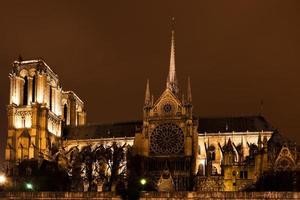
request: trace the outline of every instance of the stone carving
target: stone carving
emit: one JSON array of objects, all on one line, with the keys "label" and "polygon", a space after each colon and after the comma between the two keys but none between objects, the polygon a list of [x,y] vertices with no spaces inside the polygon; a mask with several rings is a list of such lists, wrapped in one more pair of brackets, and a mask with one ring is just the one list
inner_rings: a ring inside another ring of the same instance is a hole
[{"label": "stone carving", "polygon": [[158,181],[157,186],[159,191],[162,192],[169,192],[174,191],[174,184],[173,179],[169,170],[164,170],[160,177],[160,179]]},{"label": "stone carving", "polygon": [[222,191],[224,190],[224,186],[223,177],[219,176],[197,176],[196,178],[196,182],[195,187],[196,191],[211,191],[209,192],[216,191]]},{"label": "stone carving", "polygon": [[31,111],[23,110],[19,110],[14,113],[16,114],[14,115],[19,116],[23,119],[27,116],[32,116],[32,112]]},{"label": "stone carving", "polygon": [[275,162],[275,171],[284,171],[291,170],[295,168],[295,162],[293,157],[288,147],[284,146],[283,146]]}]

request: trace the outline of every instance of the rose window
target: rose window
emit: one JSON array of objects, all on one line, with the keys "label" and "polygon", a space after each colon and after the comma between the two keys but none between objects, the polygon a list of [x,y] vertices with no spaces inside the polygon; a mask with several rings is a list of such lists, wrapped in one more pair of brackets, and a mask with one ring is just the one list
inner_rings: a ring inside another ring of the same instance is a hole
[{"label": "rose window", "polygon": [[166,113],[170,113],[172,109],[172,108],[171,104],[168,103],[164,105],[163,108]]},{"label": "rose window", "polygon": [[150,139],[150,149],[151,153],[162,154],[176,154],[181,153],[183,152],[184,142],[184,135],[182,129],[178,126],[174,124],[170,123],[166,123],[164,124],[158,125],[153,131],[151,134]]}]

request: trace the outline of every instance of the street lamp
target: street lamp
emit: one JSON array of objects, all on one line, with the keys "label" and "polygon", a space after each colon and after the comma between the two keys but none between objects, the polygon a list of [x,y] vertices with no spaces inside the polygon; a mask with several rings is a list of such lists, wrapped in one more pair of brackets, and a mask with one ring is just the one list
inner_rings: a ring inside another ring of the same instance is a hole
[{"label": "street lamp", "polygon": [[142,187],[141,188],[143,192],[145,189],[145,185],[147,184],[147,180],[145,178],[141,178],[143,179],[140,179],[140,183]]},{"label": "street lamp", "polygon": [[6,176],[2,174],[0,176],[0,185],[3,185],[6,181]]},{"label": "street lamp", "polygon": [[141,185],[144,185],[142,186],[146,185],[147,182],[145,178],[142,178],[140,181]]},{"label": "street lamp", "polygon": [[26,188],[26,189],[31,190],[33,190],[33,185],[31,183],[27,183],[25,184]]}]

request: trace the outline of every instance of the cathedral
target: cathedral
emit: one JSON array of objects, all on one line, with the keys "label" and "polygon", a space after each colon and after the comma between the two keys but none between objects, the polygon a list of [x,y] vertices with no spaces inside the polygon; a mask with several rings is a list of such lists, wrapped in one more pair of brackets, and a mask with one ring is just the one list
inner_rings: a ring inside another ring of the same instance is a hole
[{"label": "cathedral", "polygon": [[42,60],[22,60],[14,61],[12,70],[9,75],[10,83],[10,99],[7,107],[8,125],[7,141],[5,151],[5,157],[8,164],[8,174],[13,177],[18,175],[17,166],[24,161],[29,160],[41,161],[50,159],[53,147],[66,151],[70,151],[76,147],[79,151],[87,145],[94,147],[100,144],[107,145],[114,143],[131,147],[134,156],[139,160],[137,168],[139,169],[141,177],[145,177],[154,184],[157,191],[240,191],[250,189],[266,174],[278,171],[298,172],[300,168],[299,150],[295,144],[278,133],[262,115],[249,116],[207,118],[193,112],[192,89],[190,79],[187,78],[186,91],[180,91],[176,75],[175,62],[175,34],[173,29],[171,37],[170,59],[169,70],[165,89],[158,99],[154,99],[150,89],[149,81],[147,80],[143,110],[143,118],[139,121],[129,121],[120,123],[100,124],[87,124],[84,102],[73,92],[63,90],[57,74]]}]

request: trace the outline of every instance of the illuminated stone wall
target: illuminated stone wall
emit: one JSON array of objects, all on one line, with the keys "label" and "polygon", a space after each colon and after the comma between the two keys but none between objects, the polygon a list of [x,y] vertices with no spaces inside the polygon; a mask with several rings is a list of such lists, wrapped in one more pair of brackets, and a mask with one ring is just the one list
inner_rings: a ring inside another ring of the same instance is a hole
[{"label": "illuminated stone wall", "polygon": [[[243,156],[245,157],[249,155],[249,149],[248,145],[253,144],[258,144],[259,136],[262,138],[267,137],[267,140],[269,140],[273,133],[273,131],[263,131],[259,132],[239,132],[217,133],[212,133],[206,134],[200,133],[198,137],[198,143],[199,145],[197,159],[197,165],[199,168],[199,165],[203,165],[202,169],[204,170],[207,154],[206,148],[213,147],[215,150],[215,159],[212,164],[216,169],[218,174],[221,174],[221,163],[223,159],[223,155],[220,146],[222,147],[223,145],[227,143],[229,139],[230,139],[235,146],[241,145],[243,148],[244,155]],[[238,155],[236,151],[236,157],[240,156]]]},{"label": "illuminated stone wall", "polygon": [[82,125],[86,123],[86,116],[83,103],[75,93],[71,91],[65,92],[62,89],[58,77],[43,60],[29,60],[27,61],[14,61],[12,70],[9,75],[10,83],[10,99],[7,107],[8,119],[8,134],[5,155],[6,160],[11,161],[19,161],[25,159],[38,158],[42,156],[46,157],[52,145],[57,145],[62,132],[62,128],[63,124],[70,125]]}]

